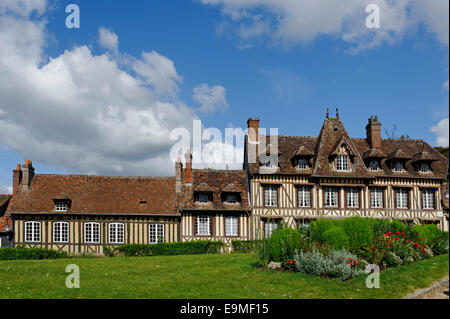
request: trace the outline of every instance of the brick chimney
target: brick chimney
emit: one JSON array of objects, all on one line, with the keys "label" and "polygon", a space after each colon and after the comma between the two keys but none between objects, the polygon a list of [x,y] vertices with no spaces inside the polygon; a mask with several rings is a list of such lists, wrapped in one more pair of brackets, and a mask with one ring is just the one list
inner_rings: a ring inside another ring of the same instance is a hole
[{"label": "brick chimney", "polygon": [[178,157],[176,162],[175,163],[175,179],[176,177],[175,191],[176,193],[180,193],[181,192],[182,180],[182,164],[181,159],[182,158]]},{"label": "brick chimney", "polygon": [[260,120],[257,118],[249,118],[247,122],[248,126],[248,132],[249,142],[258,142],[259,137],[258,133],[259,129],[259,124]]},{"label": "brick chimney", "polygon": [[185,166],[186,164],[185,173],[185,182],[188,183],[192,183],[192,153],[191,155],[189,148],[186,152],[185,157]]},{"label": "brick chimney", "polygon": [[17,163],[17,167],[14,171],[13,169],[13,186],[12,195],[15,195],[17,192],[22,179],[22,174],[21,165]]},{"label": "brick chimney", "polygon": [[31,183],[34,176],[34,169],[32,165],[32,161],[28,160],[25,160],[25,164],[22,167],[22,190],[25,191],[29,191],[30,187],[31,187]]},{"label": "brick chimney", "polygon": [[381,124],[378,120],[378,118],[376,115],[375,117],[371,116],[368,120],[368,124],[366,126],[366,138],[367,142],[371,148],[377,149],[381,150],[382,146],[381,141],[382,141],[381,136]]}]

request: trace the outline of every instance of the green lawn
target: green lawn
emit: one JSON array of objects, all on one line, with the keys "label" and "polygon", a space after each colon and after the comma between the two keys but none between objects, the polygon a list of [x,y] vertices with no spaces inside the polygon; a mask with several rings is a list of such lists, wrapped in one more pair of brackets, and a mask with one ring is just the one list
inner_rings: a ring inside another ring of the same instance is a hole
[{"label": "green lawn", "polygon": [[[0,261],[0,298],[219,298],[359,298],[400,298],[417,289],[424,288],[449,274],[449,255],[444,255],[406,266],[388,269],[380,274],[380,289],[369,289],[365,287],[365,275],[346,282],[333,279],[314,277],[296,273],[257,270],[249,265],[257,259],[252,254],[225,254],[220,255],[167,256],[155,257],[111,258],[81,258],[33,261]],[[80,289],[69,289],[65,287],[66,276],[65,269],[68,264],[77,264],[80,268]]]}]

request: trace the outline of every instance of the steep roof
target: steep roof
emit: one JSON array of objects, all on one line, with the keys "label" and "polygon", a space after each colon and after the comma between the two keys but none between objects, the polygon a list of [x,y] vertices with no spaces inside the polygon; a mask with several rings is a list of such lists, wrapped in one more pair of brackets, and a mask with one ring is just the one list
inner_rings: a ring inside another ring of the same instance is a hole
[{"label": "steep roof", "polygon": [[[246,170],[222,170],[200,169],[192,169],[192,184],[188,184],[184,183],[183,188],[183,197],[181,207],[182,209],[209,210],[248,210],[249,207],[248,202]],[[213,200],[211,203],[205,204],[196,203],[194,197],[194,191],[208,191],[212,192]],[[232,192],[239,193],[240,197],[240,202],[233,204],[223,203],[222,194],[226,192]],[[206,184],[208,189],[204,189]]]},{"label": "steep roof", "polygon": [[178,214],[175,192],[175,177],[112,177],[85,175],[37,175],[33,178],[30,190],[26,191],[19,190],[11,202],[8,211],[15,213],[54,213],[54,199],[66,198],[70,200],[70,207],[67,213],[92,214],[128,214],[133,215],[150,214]]},{"label": "steep roof", "polygon": [[7,194],[0,194],[0,232],[1,232],[5,231],[5,227],[6,225],[9,221],[9,219],[7,215],[5,215],[6,210],[12,196],[13,195]]}]

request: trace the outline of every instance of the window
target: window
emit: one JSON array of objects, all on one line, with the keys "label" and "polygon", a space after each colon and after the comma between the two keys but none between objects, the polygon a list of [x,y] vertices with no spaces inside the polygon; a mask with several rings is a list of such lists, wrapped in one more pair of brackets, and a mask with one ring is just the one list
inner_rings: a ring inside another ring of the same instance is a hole
[{"label": "window", "polygon": [[209,195],[208,192],[199,192],[198,195],[198,201],[201,203],[208,203],[209,199]]},{"label": "window", "polygon": [[211,216],[201,215],[197,216],[196,217],[196,232],[195,230],[196,235],[205,236],[210,236],[211,234]]},{"label": "window", "polygon": [[124,224],[122,223],[109,223],[109,243],[114,244],[119,244],[124,243]]},{"label": "window", "polygon": [[100,243],[100,224],[95,222],[89,222],[84,224],[84,242],[86,243],[90,243],[94,244],[96,243]]},{"label": "window", "polygon": [[25,242],[40,242],[41,240],[41,224],[40,222],[32,221],[28,221],[30,222],[25,222]]},{"label": "window", "polygon": [[346,197],[347,207],[355,208],[359,207],[359,189],[357,188],[348,188],[346,193]]},{"label": "window", "polygon": [[274,231],[278,228],[278,222],[272,221],[266,221],[264,227],[265,234],[265,238],[269,238],[273,232]]},{"label": "window", "polygon": [[149,242],[150,244],[163,243],[164,241],[164,224],[156,223],[152,223],[154,224],[149,224],[148,228],[149,236]]},{"label": "window", "polygon": [[369,167],[371,171],[378,171],[379,167],[379,164],[377,160],[371,160],[369,163]]},{"label": "window", "polygon": [[277,206],[277,198],[278,186],[276,185],[265,185],[264,188],[264,192],[265,206]]},{"label": "window", "polygon": [[429,171],[429,164],[426,162],[422,162],[420,165],[420,169],[422,173],[428,173]]},{"label": "window", "polygon": [[371,188],[370,191],[370,200],[371,208],[382,208],[383,206],[383,189],[381,188]]},{"label": "window", "polygon": [[226,236],[238,236],[238,217],[236,216],[226,216],[225,219],[225,230]]},{"label": "window", "polygon": [[398,161],[394,163],[394,171],[397,172],[402,172],[403,170],[403,163]]},{"label": "window", "polygon": [[298,167],[299,169],[303,169],[304,170],[308,168],[307,161],[306,159],[299,159],[298,162]]},{"label": "window", "polygon": [[435,193],[434,189],[423,189],[422,192],[422,205],[423,209],[434,209],[434,193]]},{"label": "window", "polygon": [[399,208],[408,208],[408,196],[409,190],[405,188],[400,188],[396,190],[396,207]]},{"label": "window", "polygon": [[298,189],[298,207],[310,207],[311,201],[310,202],[311,188],[308,186],[299,186]]},{"label": "window", "polygon": [[56,200],[55,203],[54,208],[55,206],[55,211],[59,212],[66,211],[67,211],[67,202],[63,200]]},{"label": "window", "polygon": [[324,203],[325,201],[325,207],[337,207],[338,205],[338,189],[335,187],[325,187],[325,192],[324,197],[325,195]]},{"label": "window", "polygon": [[227,193],[226,196],[226,202],[232,204],[236,203],[237,202],[236,195],[235,193]]},{"label": "window", "polygon": [[347,171],[349,170],[348,161],[348,156],[346,155],[338,155],[337,158],[337,170],[340,171]]},{"label": "window", "polygon": [[54,222],[53,225],[53,242],[56,243],[65,243],[69,242],[69,223],[67,222]]}]

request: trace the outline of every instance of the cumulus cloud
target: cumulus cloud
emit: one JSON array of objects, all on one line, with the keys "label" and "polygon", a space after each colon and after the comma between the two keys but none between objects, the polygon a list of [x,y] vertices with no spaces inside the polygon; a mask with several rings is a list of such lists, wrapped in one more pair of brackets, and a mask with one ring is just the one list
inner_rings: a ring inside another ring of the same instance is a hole
[{"label": "cumulus cloud", "polygon": [[437,138],[436,139],[436,144],[437,146],[441,146],[448,147],[449,145],[449,118],[444,118],[436,125],[431,127],[431,131],[436,134]]},{"label": "cumulus cloud", "polygon": [[11,194],[12,192],[12,187],[10,187],[4,186],[0,184],[0,194]]},{"label": "cumulus cloud", "polygon": [[119,41],[117,34],[110,30],[104,27],[100,27],[99,30],[99,43],[102,47],[115,53],[119,52],[118,51]]},{"label": "cumulus cloud", "polygon": [[[340,39],[350,44],[349,53],[356,53],[363,49],[375,47],[385,43],[391,44],[400,39],[408,32],[415,29],[418,24],[423,22],[426,26],[428,31],[434,33],[441,43],[448,45],[448,14],[449,2],[445,0],[420,1],[416,0],[400,0],[396,1],[384,0],[347,0],[343,2],[339,0],[312,1],[306,0],[200,0],[203,4],[219,6],[226,17],[230,17],[225,29],[237,36],[247,40],[251,37],[268,36],[275,44],[288,45],[305,44],[321,36],[327,36]],[[378,5],[380,9],[380,29],[368,29],[364,23],[368,15],[365,11],[366,6],[373,3]],[[230,28],[229,25],[234,25],[234,29]]]},{"label": "cumulus cloud", "polygon": [[[182,127],[191,128],[193,120],[198,118],[195,108],[189,106],[181,100],[177,94],[182,77],[178,74],[172,60],[154,51],[144,52],[137,58],[121,53],[115,58],[108,54],[94,55],[87,45],[76,47],[48,60],[43,58],[47,32],[44,19],[40,16],[45,10],[46,1],[2,1],[0,5],[0,115],[0,144],[34,161],[49,164],[69,172],[114,175],[173,175],[173,165],[168,154],[174,142],[169,139],[170,133],[174,128]],[[104,47],[109,50],[118,49],[119,40],[115,38],[111,31],[100,29],[99,34]],[[202,103],[225,104],[224,91],[213,86],[209,102],[205,97]]]},{"label": "cumulus cloud", "polygon": [[218,85],[210,87],[209,85],[205,84],[201,84],[193,89],[193,101],[200,105],[199,111],[206,113],[211,113],[217,110],[225,111],[228,107],[226,100],[225,94],[226,90],[223,86]]}]

